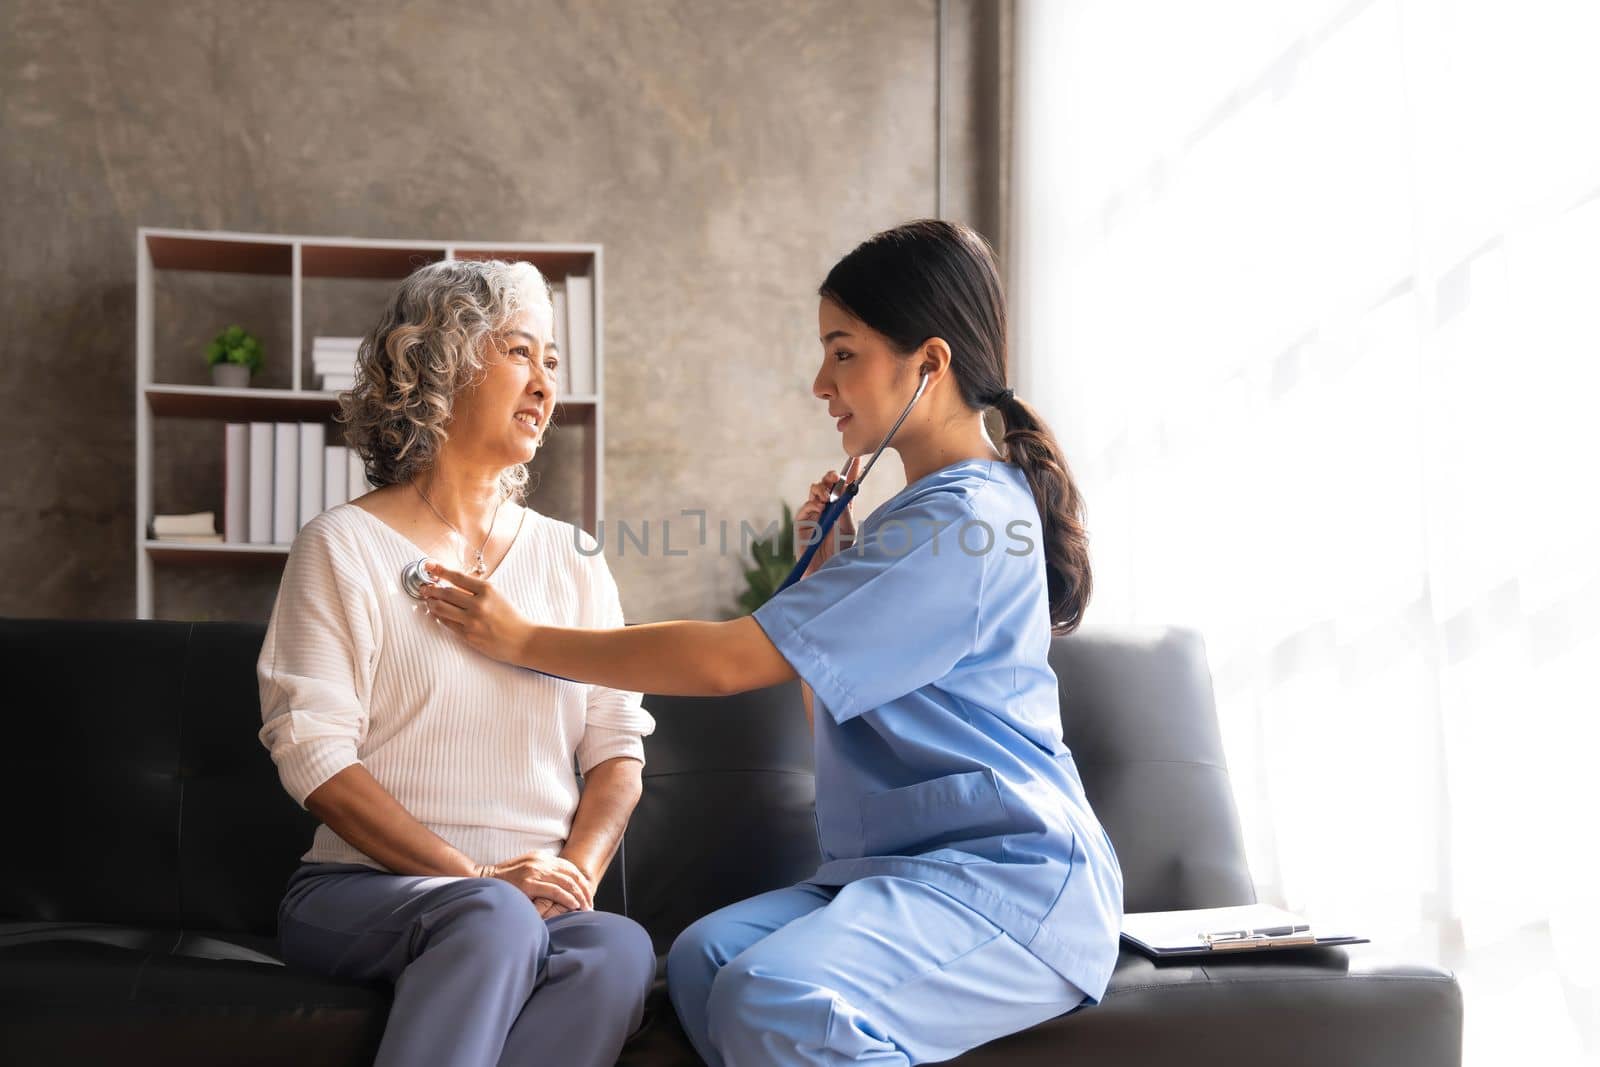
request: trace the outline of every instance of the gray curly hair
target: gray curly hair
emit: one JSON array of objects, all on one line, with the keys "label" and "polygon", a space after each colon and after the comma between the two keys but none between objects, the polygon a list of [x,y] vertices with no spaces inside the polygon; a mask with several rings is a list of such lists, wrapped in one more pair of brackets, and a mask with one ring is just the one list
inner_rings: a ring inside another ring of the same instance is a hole
[{"label": "gray curly hair", "polygon": [[[543,307],[548,315],[552,299],[546,279],[532,263],[497,260],[450,260],[432,263],[413,272],[397,287],[376,326],[360,340],[355,387],[341,395],[335,420],[345,426],[346,443],[360,454],[371,486],[398,484],[431,467],[448,435],[446,429],[458,391],[481,382],[486,371],[485,354],[493,338],[506,330],[523,310]],[[500,487],[510,500],[523,501],[530,471],[517,463],[500,474]]]}]

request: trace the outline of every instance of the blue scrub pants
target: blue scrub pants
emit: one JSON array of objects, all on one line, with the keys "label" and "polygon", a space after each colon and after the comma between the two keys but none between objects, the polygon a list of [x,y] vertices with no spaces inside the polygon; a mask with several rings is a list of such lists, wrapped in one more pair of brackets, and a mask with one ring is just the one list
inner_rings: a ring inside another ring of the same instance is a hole
[{"label": "blue scrub pants", "polygon": [[307,863],[291,875],[279,911],[279,944],[284,962],[324,974],[361,981],[384,980],[394,983],[394,999],[375,1063],[380,1067],[528,1067],[545,1064],[612,1067],[626,1038],[639,1026],[656,965],[649,935],[634,921],[605,911],[568,912],[543,920],[530,899],[512,884],[492,878],[395,875],[358,864]]},{"label": "blue scrub pants", "polygon": [[703,1058],[713,1067],[861,1064],[901,1065],[946,1060],[976,1046],[1068,1012],[1082,1002],[1085,995],[986,918],[936,888],[902,877],[875,875],[836,888],[805,883],[759,895],[704,916],[678,936],[668,955],[668,990],[684,1029]]}]

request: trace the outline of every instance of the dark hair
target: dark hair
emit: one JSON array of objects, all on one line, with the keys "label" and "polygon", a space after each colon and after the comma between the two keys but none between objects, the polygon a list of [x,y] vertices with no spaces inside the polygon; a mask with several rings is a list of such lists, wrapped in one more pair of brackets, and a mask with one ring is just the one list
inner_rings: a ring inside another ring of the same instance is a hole
[{"label": "dark hair", "polygon": [[1006,458],[1022,467],[1045,527],[1043,541],[1052,632],[1071,633],[1080,624],[1092,587],[1082,500],[1054,434],[1034,410],[1007,389],[1007,330],[1005,301],[992,248],[981,236],[963,225],[924,218],[872,236],[839,261],[828,274],[818,292],[885,337],[898,352],[908,356],[930,338],[940,337],[950,349],[952,369],[963,401],[976,412],[994,405],[1003,417]]}]

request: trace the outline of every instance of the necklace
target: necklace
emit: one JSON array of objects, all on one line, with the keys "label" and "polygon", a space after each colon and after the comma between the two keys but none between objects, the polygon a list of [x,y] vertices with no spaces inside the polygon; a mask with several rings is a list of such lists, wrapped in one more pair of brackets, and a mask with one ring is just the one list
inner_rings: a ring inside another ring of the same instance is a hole
[{"label": "necklace", "polygon": [[[494,530],[500,508],[503,504],[505,498],[503,493],[497,505],[488,530],[482,542],[475,552],[475,562],[470,572],[475,576],[481,576],[487,568],[484,560],[483,551]],[[423,492],[413,477],[409,480],[413,487],[436,516],[460,536],[463,542],[470,543],[461,530],[443,516]]]}]

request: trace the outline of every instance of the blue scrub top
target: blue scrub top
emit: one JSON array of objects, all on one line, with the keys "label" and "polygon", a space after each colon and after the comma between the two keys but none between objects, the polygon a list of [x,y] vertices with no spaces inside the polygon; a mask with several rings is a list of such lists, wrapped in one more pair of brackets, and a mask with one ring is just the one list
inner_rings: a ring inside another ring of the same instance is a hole
[{"label": "blue scrub top", "polygon": [[877,874],[912,878],[943,890],[987,917],[1098,1004],[1117,960],[1123,893],[1122,873],[1113,846],[1087,801],[1075,762],[1063,741],[1057,679],[1047,660],[1051,639],[1040,514],[1021,468],[1000,460],[968,459],[941,468],[908,485],[858,525],[857,538],[811,575],[770,599],[752,616],[814,693],[817,834],[824,862],[811,881],[834,886]]}]

